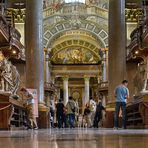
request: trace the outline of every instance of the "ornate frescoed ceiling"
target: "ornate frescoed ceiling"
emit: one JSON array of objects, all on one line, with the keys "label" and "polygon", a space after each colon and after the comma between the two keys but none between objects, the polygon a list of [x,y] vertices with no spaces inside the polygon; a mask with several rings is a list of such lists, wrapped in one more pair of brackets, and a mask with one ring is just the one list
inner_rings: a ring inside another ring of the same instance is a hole
[{"label": "ornate frescoed ceiling", "polygon": [[[51,48],[50,59],[52,63],[57,64],[95,64],[100,63],[101,57],[102,59],[101,52],[101,48],[108,48],[108,8],[109,0],[89,0],[84,3],[82,1],[84,0],[77,0],[77,4],[75,0],[62,1],[64,0],[43,0],[43,9],[44,7],[43,14],[44,24],[43,44],[44,48]],[[16,9],[21,10],[25,8],[25,0],[7,0],[7,6],[11,8],[15,8]],[[137,8],[140,4],[140,0],[126,0],[126,7],[133,7]],[[126,17],[129,19],[129,12]],[[79,55],[83,55],[82,57]]]},{"label": "ornate frescoed ceiling", "polygon": [[[50,59],[53,64],[99,64],[102,59],[101,52],[101,48],[108,48],[108,0],[100,0],[98,1],[91,1],[84,3],[75,3],[72,1],[68,1],[68,3],[64,3],[63,1],[59,1],[59,6],[57,2],[55,6],[51,4],[51,3],[45,8],[43,12],[44,22],[44,31],[43,40],[44,48],[51,48]],[[107,5],[102,5],[106,3]]]},{"label": "ornate frescoed ceiling", "polygon": [[52,47],[52,50],[50,54],[51,58],[51,62],[55,64],[97,64],[100,62],[101,58],[100,54],[99,56],[100,48],[100,43],[98,42],[97,41],[95,37],[89,33],[88,33],[84,31],[72,30],[61,34],[53,43],[51,47]]},{"label": "ornate frescoed ceiling", "polygon": [[[100,48],[104,48],[107,46],[108,42],[108,34],[101,28],[95,26],[91,24],[92,25],[85,25],[83,29],[76,29],[68,28],[69,24],[67,22],[67,27],[64,22],[63,24],[58,25],[58,27],[54,26],[54,28],[48,29],[47,30],[44,35],[44,39],[48,39],[47,43],[45,47],[48,48],[48,47],[52,48],[51,55],[51,62],[55,64],[97,64],[101,61],[101,57],[99,54],[99,50]],[[75,54],[75,59],[72,55]],[[81,59],[80,57],[81,54]]]},{"label": "ornate frescoed ceiling", "polygon": [[[73,3],[73,7],[68,4],[70,7],[68,12],[67,6],[63,7],[61,11],[62,13],[58,12],[53,15],[47,16],[49,15],[44,15],[44,48],[51,48],[50,59],[53,64],[99,64],[102,58],[101,52],[100,48],[106,48],[108,45],[108,31],[107,10],[102,9],[97,7],[93,7],[89,13],[88,15],[88,11],[90,9],[84,8],[81,6],[84,5],[85,7],[85,4],[75,5]],[[79,13],[79,9],[83,9],[82,8],[87,12],[85,14],[80,12]],[[90,14],[94,11],[92,10],[96,10],[94,14]],[[74,13],[70,13],[73,9]],[[65,8],[66,10],[63,9]]]}]

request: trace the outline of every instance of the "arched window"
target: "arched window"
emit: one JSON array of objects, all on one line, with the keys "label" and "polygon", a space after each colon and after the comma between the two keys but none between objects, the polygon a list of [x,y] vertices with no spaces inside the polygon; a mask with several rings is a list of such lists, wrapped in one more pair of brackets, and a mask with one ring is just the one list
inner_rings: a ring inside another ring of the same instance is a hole
[{"label": "arched window", "polygon": [[81,3],[85,3],[85,0],[65,0],[65,3],[73,3],[77,2]]}]

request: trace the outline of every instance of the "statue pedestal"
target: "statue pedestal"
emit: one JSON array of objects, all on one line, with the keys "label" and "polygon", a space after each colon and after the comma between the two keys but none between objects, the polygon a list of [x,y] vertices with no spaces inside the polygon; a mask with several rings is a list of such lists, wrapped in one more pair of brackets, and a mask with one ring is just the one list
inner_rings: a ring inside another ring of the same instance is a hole
[{"label": "statue pedestal", "polygon": [[110,102],[112,103],[107,104],[106,108],[106,112],[105,119],[103,122],[103,127],[106,128],[113,128],[114,126],[114,118],[115,106],[115,102]]},{"label": "statue pedestal", "polygon": [[50,123],[49,112],[49,108],[47,107],[42,103],[40,103],[39,106],[39,115],[38,122],[38,126],[40,129],[45,128],[49,128]]},{"label": "statue pedestal", "polygon": [[148,102],[148,94],[144,94],[143,97],[144,102]]},{"label": "statue pedestal", "polygon": [[114,111],[112,110],[106,110],[105,120],[103,122],[103,127],[106,128],[113,128],[114,126]]}]

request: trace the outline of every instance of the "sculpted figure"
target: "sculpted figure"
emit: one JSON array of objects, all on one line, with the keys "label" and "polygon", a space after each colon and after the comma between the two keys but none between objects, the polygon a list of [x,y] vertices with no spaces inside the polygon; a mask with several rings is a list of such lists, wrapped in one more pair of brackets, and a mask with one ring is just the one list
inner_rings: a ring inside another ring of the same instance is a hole
[{"label": "sculpted figure", "polygon": [[1,90],[6,91],[11,91],[11,89],[13,86],[12,78],[11,63],[5,59],[4,59],[3,63],[1,67],[2,71],[1,72]]},{"label": "sculpted figure", "polygon": [[148,91],[148,59],[146,60],[144,66],[145,64],[144,69],[144,84],[143,91],[147,91],[146,90]]},{"label": "sculpted figure", "polygon": [[20,76],[15,66],[12,65],[10,61],[9,61],[5,58],[4,60],[0,61],[0,85],[1,83],[0,89],[5,92],[5,91],[15,95],[18,89],[20,82]]}]

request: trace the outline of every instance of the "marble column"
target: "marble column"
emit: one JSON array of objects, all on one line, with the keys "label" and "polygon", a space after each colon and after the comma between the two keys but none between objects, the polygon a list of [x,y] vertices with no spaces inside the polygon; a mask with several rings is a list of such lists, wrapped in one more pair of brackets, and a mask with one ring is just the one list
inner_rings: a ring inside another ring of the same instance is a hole
[{"label": "marble column", "polygon": [[48,48],[47,49],[45,52],[45,82],[49,82],[47,83],[51,82],[51,71],[50,67],[51,67],[49,59],[49,55],[51,50],[52,49]]},{"label": "marble column", "polygon": [[43,33],[42,28],[43,28],[42,21],[43,20],[42,15],[42,0],[26,0],[26,13],[25,32],[25,38],[26,56],[26,87],[29,88],[37,89],[38,93],[38,100],[40,104],[44,103],[44,62],[44,58],[42,42],[43,36],[42,38]]},{"label": "marble column", "polygon": [[89,83],[90,77],[85,76],[84,78],[85,84],[85,88],[84,92],[85,98],[84,96],[84,101],[83,105],[87,105],[85,104],[89,102],[89,100],[90,96],[89,98],[89,92],[90,84]]},{"label": "marble column", "polygon": [[109,3],[109,75],[108,73],[109,79],[109,102],[115,102],[114,91],[115,87],[120,84],[121,84],[122,80],[125,79],[126,75],[126,53],[125,28],[125,0],[110,0]]},{"label": "marble column", "polygon": [[102,81],[105,82],[107,81],[107,67],[106,54],[107,54],[105,49],[103,49],[103,54],[102,67],[103,65],[102,72],[103,76],[102,77]]},{"label": "marble column", "polygon": [[70,78],[66,77],[63,77],[63,93],[64,97],[63,95],[64,99],[63,97],[64,101],[64,105],[66,105],[68,101],[69,94],[68,93],[69,89],[68,91],[68,79]]}]

